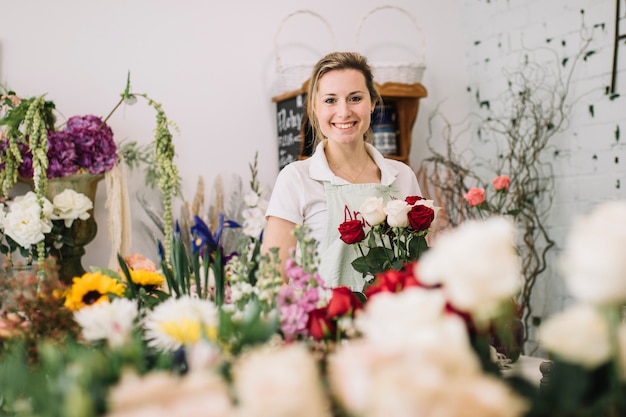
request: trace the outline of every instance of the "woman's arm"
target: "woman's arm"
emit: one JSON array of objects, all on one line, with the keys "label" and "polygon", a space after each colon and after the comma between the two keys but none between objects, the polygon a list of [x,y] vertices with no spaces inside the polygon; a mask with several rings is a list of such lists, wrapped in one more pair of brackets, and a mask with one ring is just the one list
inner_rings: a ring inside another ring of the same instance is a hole
[{"label": "woman's arm", "polygon": [[296,244],[296,239],[293,235],[293,231],[296,225],[292,222],[278,217],[270,216],[269,215],[263,237],[262,253],[266,253],[270,251],[268,249],[277,247],[279,249],[278,253],[280,260],[280,269],[281,275],[285,283],[289,283],[285,273],[285,263],[288,258],[290,249],[295,248]]}]

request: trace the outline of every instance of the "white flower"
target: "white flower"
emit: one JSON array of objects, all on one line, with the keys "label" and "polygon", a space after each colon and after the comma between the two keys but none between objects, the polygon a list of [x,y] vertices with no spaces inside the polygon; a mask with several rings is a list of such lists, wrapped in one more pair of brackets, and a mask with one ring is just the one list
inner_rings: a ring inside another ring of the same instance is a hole
[{"label": "white flower", "polygon": [[233,365],[234,386],[239,402],[241,416],[251,417],[264,416],[281,416],[322,417],[330,415],[330,408],[326,397],[323,391],[317,361],[303,344],[295,343],[276,347],[266,345],[250,351],[241,356],[239,360]]},{"label": "white flower", "polygon": [[447,298],[453,306],[462,311],[470,313],[478,324],[495,315],[502,303],[511,299],[519,289],[521,282],[520,261],[515,249],[515,231],[513,223],[503,217],[494,216],[484,221],[466,221],[456,228],[443,233],[436,242],[420,259],[416,266],[416,274],[426,285],[442,284]]},{"label": "white flower", "polygon": [[608,320],[593,306],[581,303],[567,309],[551,317],[539,328],[538,337],[539,344],[546,350],[566,361],[592,369],[608,361],[611,354]]},{"label": "white flower", "polygon": [[[328,375],[332,392],[351,415],[374,416],[412,416],[431,415],[444,416],[473,415],[446,412],[437,408],[450,404],[458,395],[458,390],[475,380],[483,377],[480,363],[470,347],[461,351],[448,349],[446,344],[430,347],[398,346],[394,349],[383,349],[366,339],[359,339],[340,346],[337,351],[329,356],[328,365]],[[512,414],[486,413],[477,415],[522,415]]]},{"label": "white flower", "polygon": [[109,302],[99,303],[86,307],[74,312],[74,318],[81,327],[83,338],[89,341],[107,340],[109,346],[116,347],[122,346],[130,340],[133,328],[134,321],[138,314],[138,309],[136,301],[123,298],[116,298]]},{"label": "white flower", "polygon": [[228,386],[221,377],[212,372],[191,372],[183,377],[164,371],[153,371],[143,376],[139,376],[133,371],[125,370],[122,374],[119,383],[111,388],[107,401],[108,407],[107,417],[137,417],[141,416],[160,417],[186,416],[221,417],[232,417],[234,413],[234,407],[230,398]]},{"label": "white flower", "polygon": [[52,225],[48,216],[51,211],[52,206],[48,200],[44,199],[44,217],[42,218],[41,209],[37,202],[35,193],[30,192],[25,195],[18,197],[13,201],[9,203],[9,211],[4,217],[3,221],[4,229],[4,233],[24,248],[29,248],[33,245],[44,240],[46,234],[52,230]]},{"label": "white flower", "polygon": [[255,238],[259,238],[267,223],[265,216],[265,211],[259,207],[251,207],[243,210],[242,215],[244,219],[243,229],[243,233],[248,236]]},{"label": "white flower", "polygon": [[369,197],[362,203],[359,209],[359,212],[365,221],[371,226],[375,226],[385,221],[386,215],[384,209],[384,205],[383,198],[379,197]]},{"label": "white flower", "polygon": [[[40,208],[37,200],[37,196],[34,192],[30,191],[25,194],[14,198],[13,201],[9,202],[8,204],[11,208],[12,211],[15,206],[15,210],[19,210],[26,209],[31,207],[35,207]],[[45,218],[49,218],[52,213],[53,207],[51,203],[48,199],[44,197],[42,210]]]},{"label": "white flower", "polygon": [[71,189],[65,189],[64,191],[56,195],[53,199],[53,211],[51,217],[54,220],[65,220],[65,226],[69,228],[75,219],[87,220],[91,215],[87,212],[93,208],[93,204],[91,200],[83,194],[77,192]]},{"label": "white flower", "polygon": [[364,311],[355,318],[355,324],[358,330],[369,340],[385,348],[437,346],[445,346],[450,349],[457,349],[462,350],[469,349],[469,342],[465,325],[458,315],[445,314],[445,307],[446,301],[441,291],[415,287],[406,289],[398,293],[381,293],[377,294],[369,300]]},{"label": "white flower", "polygon": [[576,221],[566,241],[565,248],[560,264],[567,285],[572,295],[580,300],[596,303],[624,304],[626,300],[626,257],[623,252],[626,245],[626,202],[614,202],[606,202],[597,207],[589,214]]},{"label": "white flower", "polygon": [[411,209],[411,206],[403,200],[394,199],[387,202],[385,206],[384,211],[387,216],[387,222],[389,226],[393,227],[406,228],[409,224],[408,213]]},{"label": "white flower", "polygon": [[257,193],[253,192],[248,192],[244,197],[244,203],[249,207],[256,207],[260,199],[260,197]]},{"label": "white flower", "polygon": [[212,301],[186,296],[177,298],[171,297],[154,308],[144,319],[145,334],[149,345],[164,350],[174,350],[184,345],[192,345],[204,339],[215,340],[218,323],[218,309]]}]

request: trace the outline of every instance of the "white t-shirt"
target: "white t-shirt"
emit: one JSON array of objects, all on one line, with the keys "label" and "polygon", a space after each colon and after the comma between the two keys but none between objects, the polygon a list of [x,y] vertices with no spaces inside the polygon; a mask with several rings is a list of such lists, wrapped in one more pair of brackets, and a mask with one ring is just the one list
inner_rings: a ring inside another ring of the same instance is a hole
[{"label": "white t-shirt", "polygon": [[[295,161],[284,167],[278,174],[265,216],[272,216],[284,219],[294,223],[307,225],[311,231],[311,237],[320,242],[324,242],[328,227],[328,214],[324,184],[326,182],[338,187],[351,184],[342,178],[335,175],[330,168],[326,159],[324,151],[325,142],[321,142],[311,157],[305,160]],[[400,198],[422,194],[417,181],[415,173],[409,166],[402,162],[386,158],[372,145],[366,144],[367,151],[381,171],[381,185],[391,186],[397,190]]]}]

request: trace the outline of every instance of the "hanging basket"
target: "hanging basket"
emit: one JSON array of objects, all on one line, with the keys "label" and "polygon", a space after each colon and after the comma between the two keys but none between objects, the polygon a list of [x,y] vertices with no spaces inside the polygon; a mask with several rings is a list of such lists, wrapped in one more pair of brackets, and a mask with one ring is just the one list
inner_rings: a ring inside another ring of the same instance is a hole
[{"label": "hanging basket", "polygon": [[313,68],[319,57],[311,61],[284,63],[281,57],[278,39],[281,32],[288,20],[297,15],[309,15],[318,19],[324,24],[331,38],[333,49],[336,49],[336,41],[334,32],[327,20],[317,13],[310,10],[296,10],[285,17],[279,26],[275,35],[274,44],[276,64],[276,69],[278,76],[278,93],[285,93],[300,89],[302,86],[311,76]]},{"label": "hanging basket", "polygon": [[404,9],[396,6],[387,5],[375,8],[368,12],[362,19],[357,30],[356,39],[356,48],[360,51],[360,39],[362,27],[367,19],[374,14],[383,10],[395,10],[403,14],[409,18],[415,29],[417,34],[417,53],[410,60],[398,62],[388,62],[380,61],[370,58],[370,63],[374,76],[375,81],[380,84],[388,82],[393,82],[407,84],[421,83],[426,66],[425,63],[425,51],[426,47],[423,33],[414,16]]}]

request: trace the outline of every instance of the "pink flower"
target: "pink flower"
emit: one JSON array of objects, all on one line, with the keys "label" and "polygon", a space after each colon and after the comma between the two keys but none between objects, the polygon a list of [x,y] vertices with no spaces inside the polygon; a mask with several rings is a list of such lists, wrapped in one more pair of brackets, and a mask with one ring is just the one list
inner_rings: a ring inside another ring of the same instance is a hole
[{"label": "pink flower", "polygon": [[132,270],[143,270],[152,272],[156,272],[157,270],[155,263],[141,254],[132,254],[125,257],[124,260],[128,266]]},{"label": "pink flower", "polygon": [[498,191],[502,190],[506,190],[509,188],[510,182],[510,178],[506,175],[499,175],[501,176],[496,177],[493,181],[494,188]]},{"label": "pink flower", "polygon": [[473,187],[465,194],[463,196],[469,204],[471,208],[472,207],[482,204],[485,200],[485,191],[483,188],[479,188]]}]

